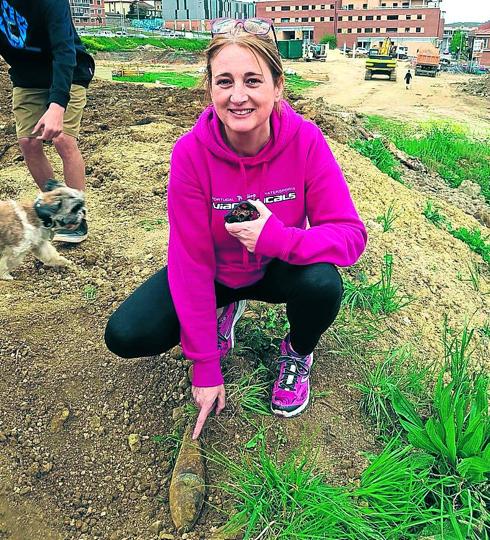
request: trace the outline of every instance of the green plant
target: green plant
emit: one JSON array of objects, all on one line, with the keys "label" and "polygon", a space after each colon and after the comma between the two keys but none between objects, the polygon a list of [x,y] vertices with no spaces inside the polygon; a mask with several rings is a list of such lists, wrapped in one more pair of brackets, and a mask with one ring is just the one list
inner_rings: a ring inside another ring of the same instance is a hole
[{"label": "green plant", "polygon": [[431,201],[427,201],[426,206],[423,211],[424,216],[430,221],[440,228],[445,228],[451,235],[467,244],[470,249],[481,256],[485,262],[490,263],[490,240],[489,242],[490,234],[483,238],[481,230],[476,228],[471,231],[464,227],[454,229],[448,219],[440,213],[438,208],[434,206]]},{"label": "green plant", "polygon": [[209,42],[208,40],[200,39],[170,38],[154,38],[120,37],[86,36],[82,36],[81,40],[88,50],[93,52],[102,51],[112,52],[130,50],[143,46],[151,45],[153,47],[163,48],[173,50],[202,51],[206,48]]},{"label": "green plant", "polygon": [[469,246],[471,250],[479,254],[485,262],[490,264],[490,240],[489,242],[490,235],[483,237],[480,229],[469,230],[463,227],[456,229],[451,229],[450,232],[454,237],[461,240]]},{"label": "green plant", "polygon": [[318,86],[319,82],[307,80],[298,75],[294,74],[285,74],[285,83],[286,89],[291,91],[295,93],[300,93],[304,90],[308,88]]},{"label": "green plant", "polygon": [[396,540],[410,538],[421,538],[417,533],[421,527],[434,521],[440,514],[439,509],[431,506],[427,501],[428,496],[432,490],[437,488],[439,482],[429,476],[435,458],[423,452],[414,452],[410,446],[399,446],[399,438],[395,438],[390,441],[379,455],[374,457],[369,465],[361,475],[359,488],[355,489],[354,495],[359,498],[358,502],[362,505],[365,518],[375,530],[380,532],[380,537],[384,540]]},{"label": "green plant", "polygon": [[145,219],[138,222],[138,223],[144,230],[149,232],[154,230],[159,226],[165,223],[165,220],[161,219]]},{"label": "green plant", "polygon": [[413,360],[409,347],[403,347],[390,350],[382,362],[377,362],[373,367],[370,363],[362,362],[358,363],[362,378],[362,382],[354,385],[361,393],[360,405],[364,412],[374,423],[378,434],[392,433],[398,428],[397,417],[392,405],[391,398],[393,390],[397,389],[409,396],[419,405],[427,401],[426,388],[430,368],[423,368],[417,365]]},{"label": "green plant", "polygon": [[246,413],[250,413],[264,415],[271,415],[269,403],[269,392],[272,382],[269,370],[262,364],[260,364],[253,372],[244,375],[235,383],[229,383],[227,386],[227,398],[229,403],[240,408]]},{"label": "green plant", "polygon": [[400,296],[398,293],[398,287],[392,284],[393,256],[388,253],[384,255],[384,263],[381,269],[381,279],[373,284],[362,282],[357,284],[347,280],[344,281],[344,294],[342,302],[352,310],[356,308],[369,310],[374,314],[387,314],[396,312],[412,301],[408,296]]},{"label": "green plant", "polygon": [[194,88],[199,82],[199,77],[187,73],[167,72],[148,72],[140,75],[122,76],[113,76],[113,80],[120,81],[142,83],[155,83],[158,81],[162,84],[184,88]]},{"label": "green plant", "polygon": [[465,180],[469,180],[480,185],[482,194],[490,204],[490,139],[488,135],[475,137],[469,134],[466,128],[458,124],[436,121],[409,124],[377,116],[369,116],[365,124],[369,130],[377,131],[392,141],[397,148],[410,155],[419,158],[426,167],[437,172],[451,187],[457,187]]},{"label": "green plant", "polygon": [[320,43],[323,44],[328,44],[331,49],[335,49],[337,45],[337,39],[335,35],[333,34],[328,34],[328,33],[323,35],[320,39]]},{"label": "green plant", "polygon": [[314,470],[315,459],[311,451],[289,454],[281,464],[275,455],[269,455],[263,440],[255,452],[243,452],[240,463],[234,463],[222,454],[216,453],[210,458],[226,469],[230,477],[228,482],[222,484],[222,488],[234,501],[235,512],[229,519],[222,532],[231,533],[241,531],[244,540],[254,539],[269,540],[300,540],[327,538],[342,540],[368,540],[380,538],[363,519],[361,511],[356,506],[352,496],[345,489],[332,487],[326,484],[323,477]]},{"label": "green plant", "polygon": [[467,263],[467,266],[469,274],[469,278],[461,278],[462,281],[471,283],[472,286],[475,291],[480,293],[484,295],[489,293],[481,290],[482,289],[481,272],[480,264],[476,262],[472,261],[471,263]]},{"label": "green plant", "polygon": [[88,284],[86,285],[85,285],[83,289],[83,294],[82,292],[84,299],[88,302],[93,302],[95,301],[97,297],[98,291],[97,287],[94,285]]},{"label": "green plant", "polygon": [[439,228],[446,227],[449,223],[446,217],[441,214],[438,207],[434,205],[432,201],[428,200],[424,209],[422,213],[426,218]]},{"label": "green plant", "polygon": [[262,304],[252,302],[249,304],[248,317],[242,317],[237,326],[237,352],[246,350],[250,353],[254,354],[258,359],[262,359],[270,354],[278,351],[280,343],[289,330],[289,326],[284,305],[270,305],[266,306]]},{"label": "green plant", "polygon": [[383,228],[383,232],[387,232],[392,230],[392,226],[394,222],[399,216],[395,211],[394,204],[393,200],[383,215],[377,216],[376,221],[381,224],[382,224]]},{"label": "green plant", "polygon": [[356,140],[350,145],[357,151],[371,160],[376,167],[381,171],[387,174],[392,178],[400,183],[404,183],[402,179],[398,161],[393,156],[389,150],[385,146],[381,138],[374,138],[369,140]]},{"label": "green plant", "polygon": [[394,388],[392,394],[392,403],[410,443],[435,457],[433,474],[444,479],[439,495],[440,504],[448,509],[453,508],[457,515],[450,515],[449,519],[457,538],[479,538],[477,533],[483,530],[485,520],[488,516],[483,499],[490,477],[490,420],[488,412],[488,377],[482,374],[470,375],[468,367],[471,355],[470,344],[474,330],[463,329],[460,336],[453,335],[445,320],[443,339],[445,354],[445,365],[439,374],[434,391],[432,413],[426,420],[421,417],[412,403],[398,388]]}]

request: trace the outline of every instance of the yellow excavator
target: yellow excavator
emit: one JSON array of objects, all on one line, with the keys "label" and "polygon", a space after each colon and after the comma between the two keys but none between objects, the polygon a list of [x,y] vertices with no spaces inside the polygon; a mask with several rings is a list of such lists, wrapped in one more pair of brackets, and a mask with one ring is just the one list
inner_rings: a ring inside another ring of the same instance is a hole
[{"label": "yellow excavator", "polygon": [[368,56],[366,63],[365,80],[371,80],[374,75],[387,75],[390,81],[396,81],[396,64],[397,66],[395,47],[391,39],[387,37],[379,48],[378,47],[374,47],[369,50]]}]

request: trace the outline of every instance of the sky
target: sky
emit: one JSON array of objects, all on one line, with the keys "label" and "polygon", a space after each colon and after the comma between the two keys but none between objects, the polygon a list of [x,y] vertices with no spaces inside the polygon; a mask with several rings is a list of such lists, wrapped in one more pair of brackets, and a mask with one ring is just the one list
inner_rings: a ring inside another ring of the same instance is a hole
[{"label": "sky", "polygon": [[485,22],[490,20],[490,0],[442,0],[440,7],[442,11],[446,11],[445,20],[446,23],[457,22]]}]

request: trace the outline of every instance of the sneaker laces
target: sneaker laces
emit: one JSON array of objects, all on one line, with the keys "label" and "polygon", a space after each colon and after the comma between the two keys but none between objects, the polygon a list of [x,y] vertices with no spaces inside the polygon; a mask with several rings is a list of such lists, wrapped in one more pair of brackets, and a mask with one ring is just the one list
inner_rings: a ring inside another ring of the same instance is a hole
[{"label": "sneaker laces", "polygon": [[[278,384],[281,389],[293,391],[299,376],[307,377],[310,373],[310,369],[307,364],[308,355],[304,357],[280,356],[277,361],[280,365],[284,363],[284,368],[281,379]],[[288,383],[289,376],[292,376],[292,381]],[[297,369],[292,370],[293,365]]]}]

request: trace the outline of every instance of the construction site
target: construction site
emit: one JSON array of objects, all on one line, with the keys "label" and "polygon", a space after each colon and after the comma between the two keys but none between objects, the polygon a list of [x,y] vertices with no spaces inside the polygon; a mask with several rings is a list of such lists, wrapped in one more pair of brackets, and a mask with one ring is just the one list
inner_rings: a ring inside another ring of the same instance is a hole
[{"label": "construction site", "polygon": [[[280,523],[282,507],[274,507],[278,514],[249,531],[227,532],[222,528],[239,509],[236,497],[220,485],[228,479],[227,460],[238,465],[261,450],[286,456],[305,443],[331,488],[353,490],[364,487],[370,459],[385,446],[363,403],[365,376],[391,352],[403,355],[402,367],[416,365],[431,371],[432,385],[448,360],[448,341],[471,329],[471,373],[490,373],[490,187],[467,176],[457,187],[428,163],[396,146],[396,140],[378,130],[372,117],[414,126],[451,124],[483,151],[480,168],[490,165],[490,75],[475,76],[438,70],[434,76],[419,74],[413,60],[399,58],[387,63],[388,50],[348,56],[343,50],[308,51],[309,58],[283,61],[286,75],[307,85],[286,88],[286,97],[295,110],[320,126],[342,170],[369,236],[368,249],[355,266],[341,269],[342,278],[357,288],[385,280],[388,267],[394,297],[405,299],[398,309],[384,313],[354,304],[344,304],[337,320],[321,339],[312,376],[314,395],[309,408],[298,418],[287,420],[248,411],[242,399],[251,374],[272,364],[285,322],[284,311],[251,302],[239,324],[236,348],[223,365],[229,398],[222,415],[209,418],[201,441],[206,463],[206,487],[199,519],[188,532],[177,531],[170,514],[169,488],[176,455],[192,401],[187,362],[179,348],[158,356],[124,361],[106,350],[103,336],[108,317],[143,281],[166,264],[168,240],[167,193],[170,154],[177,139],[192,127],[206,104],[202,87],[180,88],[165,83],[161,74],[187,74],[199,80],[205,67],[203,54],[162,50],[146,46],[132,52],[96,53],[96,76],[89,89],[79,142],[86,163],[89,239],[77,246],[61,245],[58,250],[75,264],[73,269],[49,269],[30,256],[15,272],[13,281],[0,281],[0,311],[2,319],[0,352],[0,540],[190,540],[322,538],[405,538],[448,539],[454,537],[431,529],[429,523],[393,536],[330,532],[325,524],[323,536],[281,535],[273,523]],[[37,191],[16,142],[7,67],[2,61],[0,71],[0,199],[34,200]],[[377,140],[395,163],[396,175],[387,174],[359,150]],[[489,507],[471,518],[467,538],[487,538]],[[120,77],[159,73],[158,82],[134,84]],[[452,231],[480,231],[477,249]],[[63,178],[61,163],[52,146],[46,145],[58,178]],[[410,68],[414,76],[408,89],[403,79]],[[430,53],[421,64],[432,74]],[[360,507],[373,509],[374,501]],[[487,488],[490,470],[484,473]]]}]

